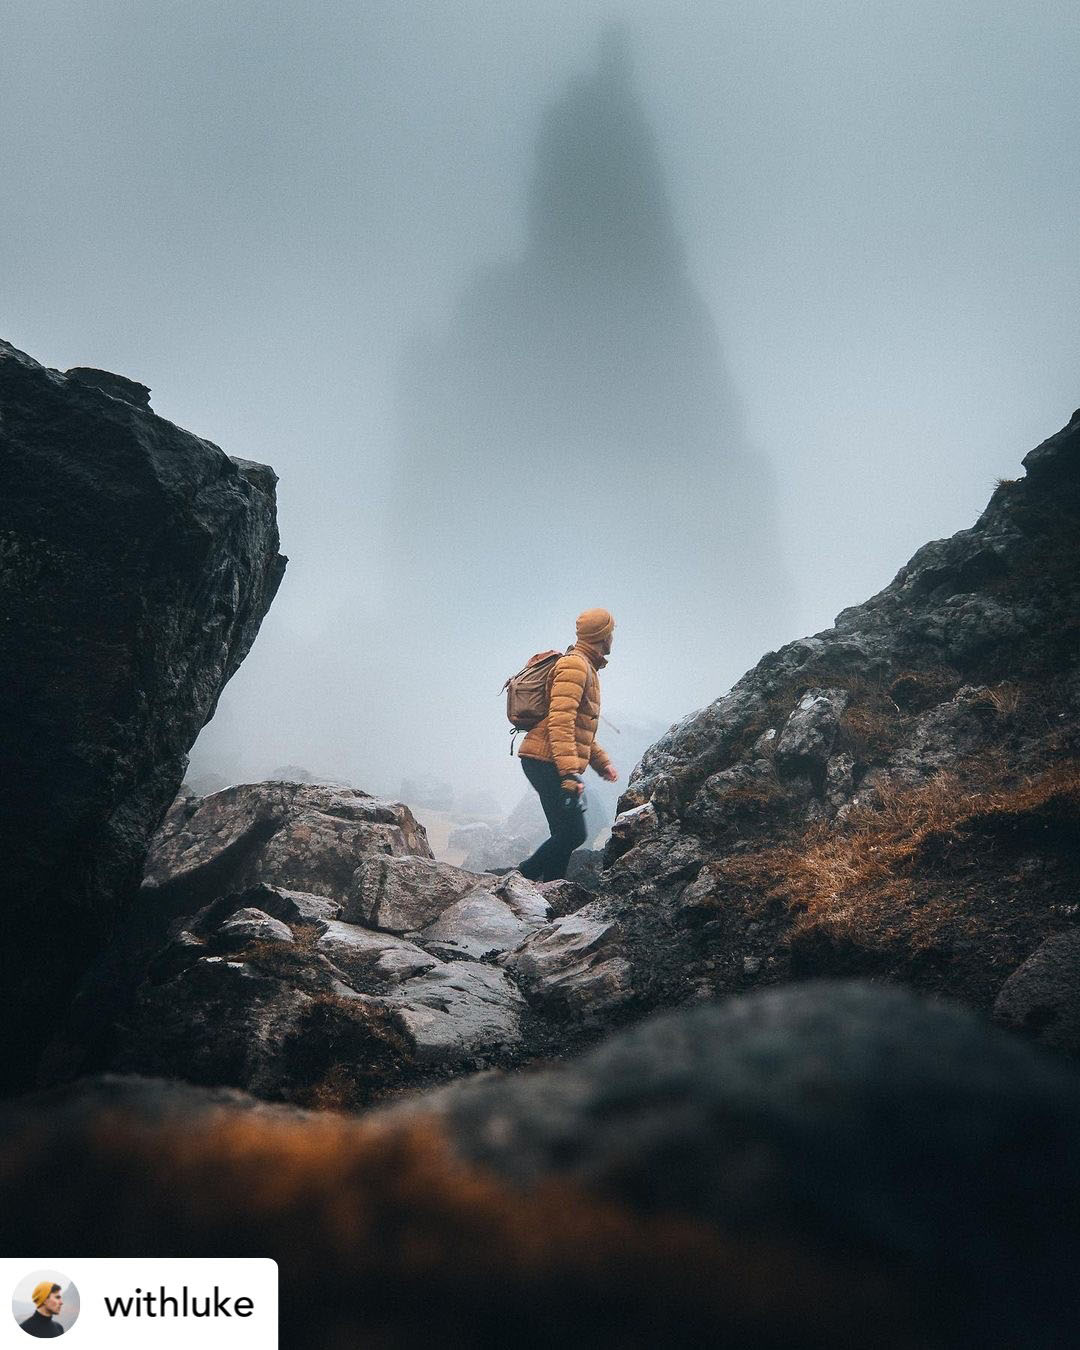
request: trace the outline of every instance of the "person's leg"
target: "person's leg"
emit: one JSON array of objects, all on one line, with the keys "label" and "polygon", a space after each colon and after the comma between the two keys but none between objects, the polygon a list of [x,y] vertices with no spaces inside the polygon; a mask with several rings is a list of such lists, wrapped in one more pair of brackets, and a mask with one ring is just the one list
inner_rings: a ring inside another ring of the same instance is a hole
[{"label": "person's leg", "polygon": [[571,853],[584,842],[587,836],[582,798],[571,799],[562,790],[559,772],[553,763],[524,757],[521,761],[527,778],[538,793],[552,836],[519,866],[519,870],[529,879],[546,881],[564,878]]},{"label": "person's leg", "polygon": [[586,841],[587,835],[582,797],[568,799],[559,788],[560,808],[557,822],[552,831],[551,847],[545,859],[545,865],[541,880],[548,881],[565,877],[570,857],[574,850]]},{"label": "person's leg", "polygon": [[526,777],[538,794],[552,837],[542,843],[532,855],[521,863],[518,870],[527,878],[535,880],[550,879],[545,875],[552,865],[553,850],[556,862],[562,847],[556,843],[556,836],[563,823],[564,806],[558,773],[553,764],[528,757],[522,757],[520,761]]}]

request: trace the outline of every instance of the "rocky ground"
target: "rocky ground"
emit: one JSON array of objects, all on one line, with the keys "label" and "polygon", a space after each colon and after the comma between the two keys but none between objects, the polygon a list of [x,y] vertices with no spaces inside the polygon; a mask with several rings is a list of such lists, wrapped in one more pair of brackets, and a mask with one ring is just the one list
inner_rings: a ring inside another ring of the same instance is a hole
[{"label": "rocky ground", "polygon": [[[478,874],[435,860],[410,809],[343,786],[271,782],[228,788],[203,799],[183,793],[172,806],[150,852],[135,922],[85,981],[54,1058],[72,1073],[104,1068],[243,1087],[272,1099],[355,1108],[398,1088],[493,1064],[510,1065],[530,1056],[543,1006],[568,980],[562,961],[575,944],[585,965],[592,932],[586,913],[590,892],[573,882],[530,883],[519,875]],[[553,935],[552,923],[573,910],[572,934]],[[585,984],[570,995],[586,1010]]]}]

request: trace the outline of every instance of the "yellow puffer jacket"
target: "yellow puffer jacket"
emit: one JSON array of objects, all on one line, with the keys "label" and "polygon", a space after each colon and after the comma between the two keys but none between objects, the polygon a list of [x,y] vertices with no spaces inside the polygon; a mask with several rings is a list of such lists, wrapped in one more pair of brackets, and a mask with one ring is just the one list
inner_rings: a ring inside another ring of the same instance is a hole
[{"label": "yellow puffer jacket", "polygon": [[519,756],[554,762],[562,778],[582,773],[588,765],[601,775],[611,762],[595,738],[600,709],[600,687],[595,662],[601,656],[596,648],[580,641],[556,663],[551,676],[548,714],[527,735],[519,750]]}]

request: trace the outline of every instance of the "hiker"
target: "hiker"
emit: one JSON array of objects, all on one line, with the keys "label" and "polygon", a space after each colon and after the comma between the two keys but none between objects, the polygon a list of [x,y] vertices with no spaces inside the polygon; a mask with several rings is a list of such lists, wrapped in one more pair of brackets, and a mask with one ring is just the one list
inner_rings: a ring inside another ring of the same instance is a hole
[{"label": "hiker", "polygon": [[522,875],[532,880],[547,881],[564,878],[571,854],[587,837],[582,797],[584,789],[581,775],[589,764],[605,781],[616,782],[618,775],[602,747],[594,739],[600,711],[600,688],[597,672],[607,664],[615,621],[607,610],[594,607],[577,616],[575,644],[553,665],[547,715],[529,731],[518,752],[525,775],[539,796],[552,836],[518,867]]}]

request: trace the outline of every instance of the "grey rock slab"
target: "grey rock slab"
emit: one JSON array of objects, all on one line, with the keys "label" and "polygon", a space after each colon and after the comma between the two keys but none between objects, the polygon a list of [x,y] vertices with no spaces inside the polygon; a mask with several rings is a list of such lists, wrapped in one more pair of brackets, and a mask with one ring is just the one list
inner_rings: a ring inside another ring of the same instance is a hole
[{"label": "grey rock slab", "polygon": [[340,971],[350,983],[381,982],[399,983],[430,970],[438,964],[438,960],[413,943],[386,933],[370,931],[346,922],[329,921],[315,944],[315,951],[324,956]]},{"label": "grey rock slab", "polygon": [[421,931],[420,942],[439,949],[448,948],[455,952],[476,959],[486,955],[507,951],[519,945],[540,922],[529,923],[520,918],[506,902],[490,892],[478,888],[450,906],[436,920]]},{"label": "grey rock slab", "polygon": [[168,819],[154,842],[148,862],[145,887],[185,891],[204,899],[264,882],[284,890],[320,895],[343,906],[352,902],[356,866],[367,856],[431,856],[425,833],[406,806],[376,798],[360,790],[338,785],[270,781],[234,786],[202,799],[187,800]]},{"label": "grey rock slab", "polygon": [[781,763],[804,762],[824,768],[831,752],[841,717],[849,698],[847,691],[833,688],[818,688],[809,690],[801,696],[779,735],[775,750],[775,758]]},{"label": "grey rock slab", "polygon": [[550,887],[564,883],[545,883],[533,882],[515,871],[498,881],[494,888],[494,894],[508,906],[516,916],[528,924],[537,925],[548,921],[551,916]]},{"label": "grey rock slab", "polygon": [[349,898],[342,915],[345,920],[399,933],[422,929],[478,885],[476,874],[427,857],[372,855],[364,858],[354,867],[349,889]]},{"label": "grey rock slab", "polygon": [[503,964],[518,980],[531,1002],[559,1011],[570,1011],[587,1016],[596,1016],[619,1005],[631,996],[631,966],[622,956],[618,926],[607,914],[601,902],[594,901],[577,911],[539,929],[518,948],[503,958]]},{"label": "grey rock slab", "polygon": [[513,1046],[521,1039],[520,1017],[525,1003],[514,983],[499,969],[469,961],[455,961],[440,965],[424,975],[407,981],[396,994],[383,999],[386,1006],[394,1009],[415,1046],[416,1057],[420,1063],[451,1062]]},{"label": "grey rock slab", "polygon": [[[254,908],[288,925],[317,927],[339,916],[343,908],[341,904],[321,896],[279,888],[265,883],[260,883],[239,891],[228,891],[200,909],[195,915],[184,921],[196,932],[204,936],[217,931],[222,924],[243,908]],[[143,900],[149,899],[150,893],[144,890]]]},{"label": "grey rock slab", "polygon": [[277,899],[276,905],[271,898],[263,907],[266,911],[285,922],[300,925],[315,925],[334,920],[340,917],[343,907],[341,903],[316,894],[279,888],[268,888]]}]

